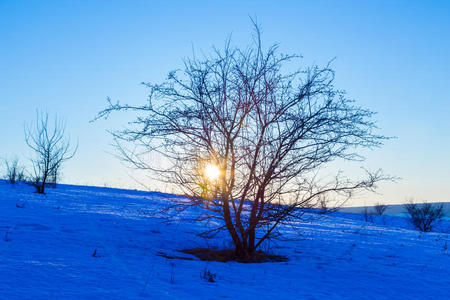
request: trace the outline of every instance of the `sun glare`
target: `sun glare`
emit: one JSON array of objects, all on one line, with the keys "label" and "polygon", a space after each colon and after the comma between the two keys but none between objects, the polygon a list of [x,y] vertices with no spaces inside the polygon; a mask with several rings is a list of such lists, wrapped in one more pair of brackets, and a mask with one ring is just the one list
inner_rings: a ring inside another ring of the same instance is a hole
[{"label": "sun glare", "polygon": [[220,173],[220,171],[218,167],[216,165],[212,164],[207,164],[205,168],[205,176],[211,181],[213,181],[217,179]]}]

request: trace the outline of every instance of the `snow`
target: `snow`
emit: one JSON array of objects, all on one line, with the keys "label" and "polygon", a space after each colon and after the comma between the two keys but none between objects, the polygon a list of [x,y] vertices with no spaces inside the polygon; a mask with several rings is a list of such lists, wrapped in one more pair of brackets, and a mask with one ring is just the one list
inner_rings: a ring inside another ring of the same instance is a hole
[{"label": "snow", "polygon": [[[49,189],[46,195],[35,194],[32,187],[22,184],[12,185],[0,180],[0,299],[70,299],[93,298],[130,299],[353,299],[448,299],[450,292],[450,234],[450,222],[445,221],[431,233],[418,233],[404,218],[388,217],[375,217],[374,223],[365,222],[360,214],[336,213],[321,216],[310,213],[313,221],[296,224],[296,228],[283,228],[288,236],[297,238],[265,244],[265,248],[274,253],[287,256],[290,261],[254,264],[206,262],[178,251],[185,248],[206,247],[224,248],[231,244],[225,233],[210,239],[202,239],[195,235],[202,230],[202,224],[179,220],[167,223],[166,214],[161,212],[173,195],[159,193],[94,187],[61,185],[56,189]],[[200,276],[206,269],[217,275],[216,282],[208,282]],[[189,258],[193,260],[163,258],[159,254]]]}]

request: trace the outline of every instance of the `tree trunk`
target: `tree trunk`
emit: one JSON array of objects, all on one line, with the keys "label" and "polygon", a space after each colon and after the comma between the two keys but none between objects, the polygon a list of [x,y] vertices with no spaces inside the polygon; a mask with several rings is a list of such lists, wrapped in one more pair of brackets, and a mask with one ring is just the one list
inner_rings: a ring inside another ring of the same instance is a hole
[{"label": "tree trunk", "polygon": [[249,233],[248,236],[249,236],[248,241],[249,239],[248,243],[249,253],[253,253],[256,249],[255,248],[255,230],[256,229],[252,228]]}]

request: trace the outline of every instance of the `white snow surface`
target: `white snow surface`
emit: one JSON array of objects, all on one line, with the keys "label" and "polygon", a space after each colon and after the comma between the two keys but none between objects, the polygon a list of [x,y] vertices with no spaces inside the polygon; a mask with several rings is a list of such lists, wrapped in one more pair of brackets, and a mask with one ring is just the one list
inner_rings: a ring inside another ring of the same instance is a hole
[{"label": "white snow surface", "polygon": [[[267,251],[288,257],[290,261],[245,264],[234,262],[205,262],[177,250],[200,247],[226,248],[231,244],[225,232],[209,239],[200,238],[196,235],[204,229],[204,225],[179,219],[166,223],[166,214],[159,211],[169,204],[173,195],[159,193],[95,187],[60,185],[55,189],[48,188],[46,195],[35,194],[32,187],[22,184],[11,185],[0,180],[0,299],[247,299],[450,299],[450,258],[449,221],[444,221],[431,233],[418,233],[404,218],[388,217],[375,217],[374,223],[365,222],[360,214],[336,213],[325,215],[308,214],[314,220],[283,228],[290,240],[273,241],[263,246]],[[215,282],[208,282],[199,275],[207,270],[217,275]],[[169,256],[189,257],[195,260],[169,259],[156,254],[163,253]]]}]

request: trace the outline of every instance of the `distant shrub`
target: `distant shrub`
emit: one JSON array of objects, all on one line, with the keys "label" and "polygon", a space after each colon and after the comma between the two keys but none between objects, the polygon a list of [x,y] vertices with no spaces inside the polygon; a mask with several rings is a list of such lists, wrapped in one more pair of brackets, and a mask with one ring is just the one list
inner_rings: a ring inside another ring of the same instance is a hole
[{"label": "distant shrub", "polygon": [[[329,213],[336,212],[340,209],[339,208],[338,206],[329,206],[330,201],[329,200],[325,198],[321,198],[316,205],[312,206],[315,208],[318,208],[317,212],[319,213],[317,214],[324,214]],[[310,207],[306,207],[304,208],[308,208]]]},{"label": "distant shrub", "polygon": [[445,215],[442,203],[439,205],[434,205],[430,203],[425,203],[421,205],[411,202],[404,205],[410,220],[413,225],[419,230],[423,232],[427,232],[432,231],[433,227],[436,223],[440,222]]},{"label": "distant shrub", "polygon": [[9,237],[9,227],[5,233],[4,237],[4,241],[7,242],[11,241],[11,239]]},{"label": "distant shrub", "polygon": [[362,212],[362,216],[363,214],[364,219],[366,222],[370,222],[372,223],[374,222],[372,213],[369,213],[369,211],[367,207],[366,206]]},{"label": "distant shrub", "polygon": [[327,205],[326,201],[322,200],[319,203],[319,211],[318,209],[319,214],[325,214],[329,209]]},{"label": "distant shrub", "polygon": [[10,184],[14,184],[18,182],[26,180],[25,179],[24,168],[19,165],[19,160],[16,158],[12,160],[5,159],[5,163],[6,171],[5,178]]},{"label": "distant shrub", "polygon": [[59,180],[60,174],[59,170],[59,166],[58,165],[49,175],[48,186],[51,188],[55,188],[57,187],[57,183]]},{"label": "distant shrub", "polygon": [[201,274],[200,273],[200,278],[208,282],[215,282],[216,276],[216,274],[211,272],[211,271],[205,268]]},{"label": "distant shrub", "polygon": [[374,210],[376,214],[380,216],[383,215],[386,210],[388,206],[380,203],[378,203],[374,206]]}]

